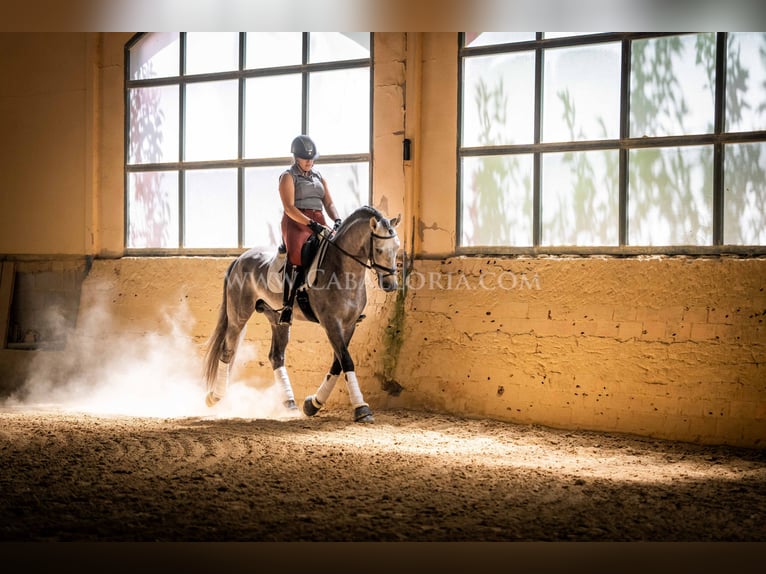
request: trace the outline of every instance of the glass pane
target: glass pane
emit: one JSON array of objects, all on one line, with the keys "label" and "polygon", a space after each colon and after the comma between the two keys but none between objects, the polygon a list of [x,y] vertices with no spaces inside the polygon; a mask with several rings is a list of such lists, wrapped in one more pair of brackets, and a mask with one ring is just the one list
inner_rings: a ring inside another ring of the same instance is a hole
[{"label": "glass pane", "polygon": [[713,199],[713,151],[712,146],[690,147],[631,150],[629,156],[629,241],[630,245],[654,246],[677,245],[711,245],[713,221],[712,213]]},{"label": "glass pane", "polygon": [[301,76],[297,75],[283,75],[249,79],[246,81],[245,154],[248,158],[281,157],[290,155],[290,146],[293,138],[301,132],[302,103]]},{"label": "glass pane", "polygon": [[573,141],[589,139],[615,139],[619,137],[621,48],[619,42],[582,47],[545,50],[544,67],[543,141]]},{"label": "glass pane", "polygon": [[310,54],[309,61],[312,63],[343,60],[370,58],[370,33],[360,32],[313,32],[309,34],[310,44]]},{"label": "glass pane", "polygon": [[310,74],[309,133],[316,143],[318,151],[321,155],[350,153],[368,153],[370,145],[370,68],[362,68],[316,73]]},{"label": "glass pane", "polygon": [[619,241],[619,192],[618,181],[619,159],[617,150],[543,154],[542,159],[542,241],[543,245],[560,246],[568,245],[589,246],[617,245]]},{"label": "glass pane", "polygon": [[281,222],[283,209],[278,189],[278,183],[279,175],[285,170],[287,166],[275,166],[277,167],[249,168],[245,169],[245,196],[244,200],[245,228],[245,246],[250,247],[277,247],[281,242]]},{"label": "glass pane", "polygon": [[464,246],[531,246],[533,242],[533,198],[532,189],[533,155],[467,157],[462,159],[461,237],[460,244]]},{"label": "glass pane", "polygon": [[251,69],[302,64],[302,32],[256,32],[247,34],[246,43],[246,68]]},{"label": "glass pane", "polygon": [[130,79],[135,80],[179,75],[179,56],[180,44],[178,32],[166,32],[164,33],[153,33],[144,35],[130,50]]},{"label": "glass pane", "polygon": [[[369,168],[369,163],[365,162],[352,163],[328,164],[315,164],[314,170],[319,172],[326,182],[334,203],[341,218],[345,218],[358,207],[370,204],[370,190],[369,183],[370,179]],[[397,214],[389,214],[391,218]]]},{"label": "glass pane", "polygon": [[465,32],[465,47],[472,47],[492,45],[527,41],[536,40],[536,32]]},{"label": "glass pane", "polygon": [[734,245],[766,245],[766,143],[759,143],[727,145],[725,151],[724,185],[724,243]]},{"label": "glass pane", "polygon": [[685,135],[713,132],[714,125],[715,57],[715,33],[678,36],[636,41],[632,42],[630,123],[630,137]]},{"label": "glass pane", "polygon": [[238,212],[237,169],[221,169],[219,170],[201,170],[187,171],[185,175],[185,247],[195,248],[202,247],[238,247]]},{"label": "glass pane", "polygon": [[236,80],[187,84],[185,155],[185,160],[192,161],[226,159],[235,159],[238,154],[238,84]]},{"label": "glass pane", "polygon": [[129,90],[130,114],[128,162],[134,164],[173,162],[178,160],[179,144],[179,86],[163,86],[162,87],[138,88]]},{"label": "glass pane", "polygon": [[495,145],[532,143],[534,138],[534,72],[535,68],[534,51],[515,54],[510,54],[465,58],[464,64],[462,116],[462,146],[469,147]]},{"label": "glass pane", "polygon": [[196,32],[186,34],[186,75],[238,70],[239,66],[239,34],[235,32]]},{"label": "glass pane", "polygon": [[766,33],[729,33],[727,71],[726,120],[726,131],[753,131],[766,129]]},{"label": "glass pane", "polygon": [[132,173],[128,175],[128,201],[129,207],[128,248],[178,248],[178,172],[165,172],[152,172]]}]

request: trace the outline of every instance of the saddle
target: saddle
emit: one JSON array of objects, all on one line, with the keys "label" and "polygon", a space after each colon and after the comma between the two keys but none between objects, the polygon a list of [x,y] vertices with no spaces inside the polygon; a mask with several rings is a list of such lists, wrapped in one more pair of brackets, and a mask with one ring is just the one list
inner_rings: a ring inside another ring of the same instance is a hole
[{"label": "saddle", "polygon": [[[328,243],[324,237],[312,235],[303,246],[301,252],[302,267],[306,270],[303,283],[296,287],[296,299],[300,308],[307,319],[314,322],[319,322],[310,306],[307,290],[316,283],[318,266],[323,262]],[[279,248],[278,253],[272,258],[267,271],[267,283],[269,290],[275,293],[282,293],[284,288],[285,273],[287,258],[284,243]]]}]

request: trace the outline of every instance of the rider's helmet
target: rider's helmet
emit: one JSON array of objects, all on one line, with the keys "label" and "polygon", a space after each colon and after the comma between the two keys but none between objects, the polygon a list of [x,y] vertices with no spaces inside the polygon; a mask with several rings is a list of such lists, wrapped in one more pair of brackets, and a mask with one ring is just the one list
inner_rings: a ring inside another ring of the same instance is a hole
[{"label": "rider's helmet", "polygon": [[291,152],[295,157],[303,159],[315,159],[318,155],[316,146],[311,138],[306,135],[299,135],[292,141],[291,148]]}]

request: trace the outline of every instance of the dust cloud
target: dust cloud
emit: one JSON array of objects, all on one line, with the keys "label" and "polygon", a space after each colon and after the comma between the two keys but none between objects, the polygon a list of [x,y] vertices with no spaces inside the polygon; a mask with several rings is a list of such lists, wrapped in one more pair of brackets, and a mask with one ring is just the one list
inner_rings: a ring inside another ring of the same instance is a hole
[{"label": "dust cloud", "polygon": [[[86,309],[81,308],[76,326],[68,333],[66,347],[61,351],[35,351],[24,384],[0,404],[4,408],[49,410],[107,415],[172,418],[184,417],[272,419],[291,418],[290,412],[285,409],[280,389],[269,380],[243,380],[234,368],[226,397],[212,408],[205,406],[206,387],[202,374],[202,365],[205,341],[197,343],[192,335],[193,321],[185,303],[161,310],[158,328],[152,331],[132,332],[115,320],[106,301],[91,301]],[[237,357],[238,365],[254,360],[257,352],[243,342]]]}]

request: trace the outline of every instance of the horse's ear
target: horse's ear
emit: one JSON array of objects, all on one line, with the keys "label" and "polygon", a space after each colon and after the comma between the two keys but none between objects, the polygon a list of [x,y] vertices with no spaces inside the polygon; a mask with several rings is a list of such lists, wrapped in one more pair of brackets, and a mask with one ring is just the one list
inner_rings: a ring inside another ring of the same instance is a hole
[{"label": "horse's ear", "polygon": [[377,229],[378,219],[374,216],[370,218],[370,226],[372,231],[374,231]]},{"label": "horse's ear", "polygon": [[389,221],[389,222],[392,228],[396,227],[400,224],[401,220],[401,214],[399,214],[394,218]]}]

